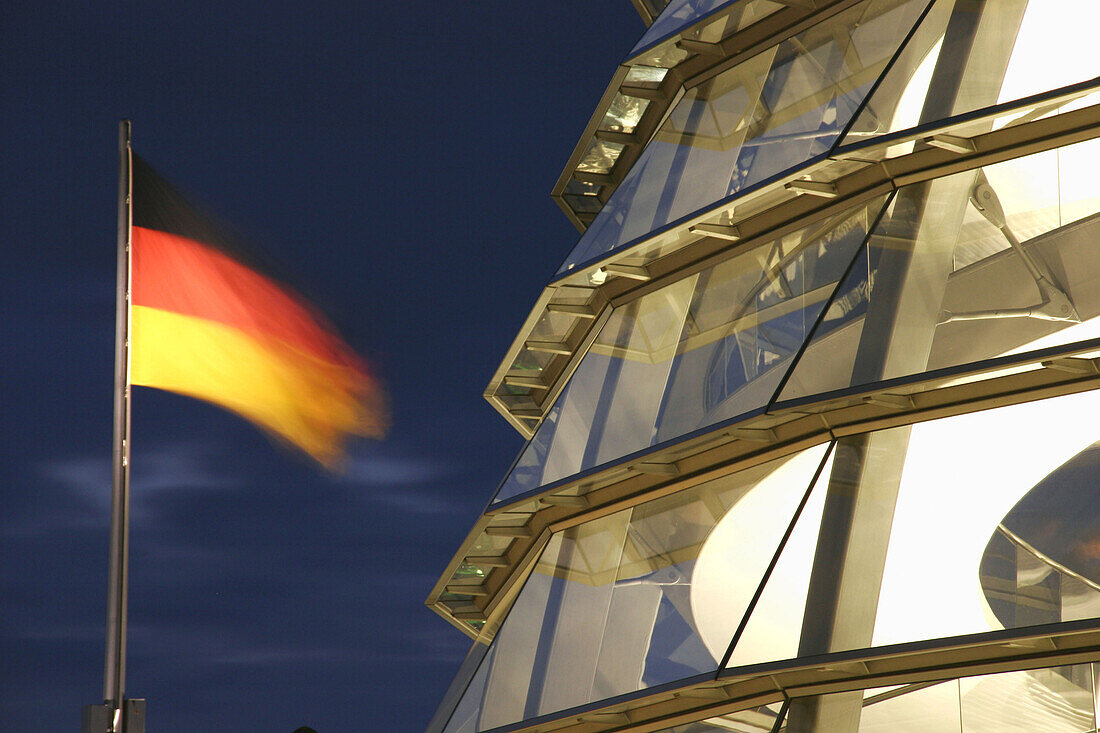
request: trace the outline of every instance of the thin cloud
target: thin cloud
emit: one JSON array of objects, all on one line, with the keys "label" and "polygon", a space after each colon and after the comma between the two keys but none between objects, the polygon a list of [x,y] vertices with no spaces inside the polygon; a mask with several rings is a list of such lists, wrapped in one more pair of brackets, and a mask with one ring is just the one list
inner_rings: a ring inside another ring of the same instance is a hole
[{"label": "thin cloud", "polygon": [[449,514],[456,510],[468,510],[467,504],[452,497],[446,497],[424,491],[411,488],[396,488],[391,490],[376,490],[371,499],[387,508],[411,514],[426,515],[434,515]]},{"label": "thin cloud", "polygon": [[360,452],[349,457],[343,474],[337,479],[344,485],[364,490],[359,495],[365,501],[379,506],[384,509],[412,515],[443,515],[465,508],[466,504],[456,496],[453,487],[460,476],[451,465],[438,459],[405,454],[395,451],[384,454],[380,448],[367,452]]},{"label": "thin cloud", "polygon": [[[30,507],[22,518],[10,517],[0,532],[4,537],[29,536],[60,530],[102,530],[108,518],[111,490],[111,460],[109,455],[84,456],[47,459],[31,466],[30,471],[45,491],[57,497],[51,502],[40,501]],[[157,497],[173,490],[221,490],[242,485],[243,477],[222,469],[225,462],[216,460],[217,449],[195,443],[182,443],[143,450],[139,467],[133,471],[131,479],[131,520],[137,524],[149,519],[149,514],[159,508]]]},{"label": "thin cloud", "polygon": [[[214,452],[211,447],[195,443],[180,443],[142,450],[139,469],[132,471],[131,484],[133,489],[147,492],[178,488],[221,488],[242,485],[241,477],[210,469]],[[50,460],[36,465],[36,472],[40,477],[81,494],[99,498],[109,491],[111,480],[111,462],[108,456],[88,456]]]},{"label": "thin cloud", "polygon": [[13,629],[9,627],[8,634],[14,637],[33,641],[78,640],[94,641],[101,640],[104,635],[104,624],[77,624],[65,620],[55,623],[38,619],[32,622]]},{"label": "thin cloud", "polygon": [[133,654],[146,657],[174,656],[185,648],[195,653],[193,667],[205,669],[215,665],[273,668],[284,665],[319,662],[329,664],[362,660],[371,656],[369,651],[354,645],[318,644],[316,639],[311,638],[296,642],[285,638],[294,634],[283,634],[281,638],[257,639],[254,628],[249,639],[239,626],[222,621],[199,623],[189,625],[178,623],[150,623],[130,624],[130,648]]},{"label": "thin cloud", "polygon": [[339,479],[344,483],[373,487],[378,486],[387,487],[429,483],[442,477],[448,472],[445,468],[433,460],[415,457],[406,457],[394,455],[380,455],[373,453],[349,456]]}]

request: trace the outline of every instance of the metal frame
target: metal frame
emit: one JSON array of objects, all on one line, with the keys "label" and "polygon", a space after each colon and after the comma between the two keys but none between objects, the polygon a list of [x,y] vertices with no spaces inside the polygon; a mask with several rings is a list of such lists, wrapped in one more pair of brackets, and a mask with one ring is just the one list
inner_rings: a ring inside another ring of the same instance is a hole
[{"label": "metal frame", "polygon": [[[1010,363],[1040,363],[1048,368],[943,388],[945,380],[1002,369],[1011,362],[1001,359],[786,403],[772,403],[768,408],[586,471],[487,508],[427,599],[428,605],[472,637],[482,633],[501,612],[501,593],[516,584],[515,568],[533,548],[533,541],[546,527],[561,528],[568,517],[629,495],[653,498],[679,476],[713,465],[742,468],[834,437],[1097,387],[1094,364],[1069,364],[1063,359],[1092,350],[1096,344],[1074,345],[1018,357]],[[577,346],[553,385],[547,384],[542,410],[550,406],[598,332],[598,325],[616,307],[760,243],[833,214],[840,209],[906,185],[1100,137],[1100,104],[971,137],[972,147],[949,149],[930,147],[902,157],[870,164],[835,181],[836,199],[794,195],[784,203],[737,224],[746,237],[731,247],[727,240],[708,236],[648,267],[649,280],[615,278],[607,284],[620,283],[619,293],[608,287],[598,293],[603,303],[596,319],[581,319],[570,338]],[[1096,87],[1090,83],[1013,104],[895,135],[876,146],[895,144],[904,137],[918,139],[980,119],[1080,95]],[[466,603],[448,603],[441,597],[461,565],[488,565],[484,581]],[[517,534],[504,555],[481,559],[472,549],[483,535],[495,532]],[[699,463],[691,453],[706,444],[725,443],[725,450]],[[872,146],[863,143],[855,148],[863,154]],[[513,526],[518,520],[527,527],[522,533]]]},{"label": "metal frame", "polygon": [[[661,122],[679,91],[698,85],[715,73],[769,48],[819,21],[856,4],[862,0],[835,0],[821,3],[816,8],[813,3],[787,2],[787,7],[774,13],[706,48],[700,42],[683,48],[690,56],[669,70],[663,82],[656,89],[625,86],[626,75],[631,68],[642,65],[639,60],[651,49],[675,39],[680,39],[709,24],[741,0],[725,4],[692,23],[649,44],[623,62],[616,70],[551,192],[551,196],[578,230],[584,232],[596,214],[575,211],[564,198],[566,185],[573,179],[599,184],[601,188],[596,197],[601,205],[607,202],[634,163]],[[594,139],[602,137],[598,129],[616,93],[647,98],[650,103],[634,132],[626,136],[615,137],[615,141],[627,144],[608,174],[585,174],[576,169]],[[633,0],[636,6],[646,0]]]},{"label": "metal frame", "polygon": [[660,13],[666,3],[662,3],[661,0],[654,2],[651,0],[631,0],[632,4],[639,14],[647,27],[651,25]]},{"label": "metal frame", "polygon": [[[487,387],[484,396],[523,436],[531,438],[560,388],[558,383],[568,379],[577,359],[552,360],[539,377],[544,388],[518,396],[505,394],[502,388],[512,364],[529,345],[528,334],[562,288],[591,293],[587,307],[596,313],[609,306],[618,306],[714,258],[774,238],[877,195],[908,185],[1100,137],[1100,104],[1010,126],[971,137],[957,136],[961,128],[1016,112],[1021,114],[1068,102],[1100,90],[1099,78],[1053,91],[841,147],[797,169],[783,173],[659,229],[600,258],[585,263],[547,286]],[[578,318],[561,345],[573,357],[588,342],[587,333],[593,326],[592,319]],[[686,233],[694,236],[680,247],[642,265],[637,264],[645,252]],[[932,143],[902,157],[875,159],[889,147],[912,140]],[[609,275],[600,285],[591,284],[591,274],[601,270]]]},{"label": "metal frame", "polygon": [[[1100,351],[1100,338],[918,374],[779,403],[777,396],[765,407],[587,470],[486,508],[426,599],[426,604],[469,636],[488,642],[550,534],[613,512],[703,483],[837,438],[1100,388],[1100,358],[1079,358]],[[452,578],[463,564],[488,568],[483,581],[466,601],[449,603],[442,595],[456,590]],[[513,537],[506,551],[488,559],[473,549],[485,537],[495,533]],[[1027,368],[1007,375],[1004,370]]]},{"label": "metal frame", "polygon": [[[596,339],[613,309],[783,235],[907,186],[1100,137],[1100,104],[1043,118],[1067,102],[1100,91],[1099,78],[857,142],[840,135],[829,152],[695,212],[576,267],[550,283],[539,298],[484,395],[523,435],[531,437]],[[1100,389],[1100,338],[781,401],[785,384],[806,346],[795,357],[767,406],[583,471],[500,502],[490,502],[429,595],[427,605],[476,641],[470,658],[480,661],[552,534],[826,442],[952,416]],[[800,697],[899,684],[923,684],[967,676],[1100,660],[1100,618],[812,656],[730,669],[721,665],[713,672],[527,720],[490,731],[656,731],[718,715]],[[860,0],[789,0],[786,8],[708,48],[688,43],[692,56],[668,72],[635,131],[610,174],[598,179],[604,202],[632,165],[670,107],[675,92],[700,83],[792,35],[856,4]],[[565,206],[562,193],[589,145],[635,59],[628,59],[617,71],[552,194],[581,229],[586,222]],[[544,313],[573,315],[572,327],[555,342],[536,342],[530,337]],[[509,371],[524,351],[552,354],[539,374]],[[1016,120],[996,130],[968,135],[967,127],[1018,113]],[[447,698],[455,703],[477,670],[471,661]],[[454,708],[447,702],[433,720],[431,730],[443,730]],[[908,154],[886,158],[888,147],[911,141],[920,143]],[[481,583],[457,582],[462,569],[480,568]],[[491,556],[474,549],[492,537],[504,548]],[[673,36],[711,21],[726,5]],[[899,56],[895,54],[874,85],[879,85]]]},{"label": "metal frame", "polygon": [[1076,621],[842,652],[729,669],[696,676],[485,731],[489,733],[541,733],[564,730],[573,733],[597,733],[628,730],[637,733],[656,733],[669,727],[799,697],[857,690],[890,685],[943,681],[972,676],[1090,662],[1100,659],[1100,620]]}]

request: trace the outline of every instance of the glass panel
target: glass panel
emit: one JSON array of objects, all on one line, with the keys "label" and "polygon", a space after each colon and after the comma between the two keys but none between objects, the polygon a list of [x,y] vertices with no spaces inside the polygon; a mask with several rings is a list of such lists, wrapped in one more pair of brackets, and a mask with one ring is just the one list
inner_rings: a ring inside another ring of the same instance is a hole
[{"label": "glass panel", "polygon": [[566,183],[563,194],[563,198],[575,212],[586,213],[597,213],[602,207],[602,202],[597,198],[602,187],[598,184],[572,179]]},{"label": "glass panel", "polygon": [[596,213],[603,207],[598,198],[591,196],[581,196],[565,194],[564,198],[574,212],[581,213]]},{"label": "glass panel", "polygon": [[541,372],[549,363],[554,355],[544,352],[534,352],[527,350],[523,350],[519,354],[509,369],[518,371],[536,373]]},{"label": "glass panel", "polygon": [[616,94],[611,103],[599,128],[603,130],[628,133],[632,133],[647,108],[649,101],[641,98],[620,94]]},{"label": "glass panel", "polygon": [[591,142],[588,149],[577,166],[576,170],[585,172],[606,174],[611,170],[625,146],[618,143],[603,141],[596,139]]},{"label": "glass panel", "polygon": [[[802,619],[810,576],[810,565],[805,559],[808,554],[812,559],[826,495],[826,483],[835,463],[835,450],[830,455],[819,480],[814,488],[751,616],[735,647],[727,668],[764,660],[793,658],[798,656],[798,628]],[[698,588],[721,587],[728,577],[738,577],[740,562],[736,548],[742,533],[751,532],[752,515],[741,516],[735,507],[711,533],[711,538],[697,562]],[[693,602],[698,610],[700,636],[710,641],[711,648],[725,652],[732,637],[728,623],[721,619],[730,612],[699,591]]]},{"label": "glass panel", "polygon": [[478,729],[478,719],[480,711],[481,702],[484,697],[489,671],[492,667],[492,649],[490,649],[458,703],[449,721],[444,729],[444,733],[475,733]]},{"label": "glass panel", "polygon": [[[704,673],[713,674],[730,638],[823,458],[827,445],[820,446],[618,512],[553,535],[495,637],[491,649],[459,705],[448,731],[482,730]],[[717,584],[696,580],[696,563],[711,542],[710,533],[733,512],[746,526],[736,546],[740,562],[735,572]],[[720,634],[719,641],[699,636],[699,613],[708,613],[707,629]]]},{"label": "glass panel", "polygon": [[[1095,0],[1046,0],[1038,3],[1025,0],[988,0],[976,11],[973,3],[960,0],[939,0],[872,97],[842,144],[901,130],[1095,78],[1096,74],[1094,23],[1099,18]],[[972,129],[968,135],[990,131],[991,122],[984,122],[984,129]]]},{"label": "glass panel", "polygon": [[576,316],[559,312],[545,311],[533,327],[529,339],[536,341],[560,341],[566,336],[575,323]]},{"label": "glass panel", "polygon": [[832,304],[781,395],[782,401],[968,363],[1100,337],[1100,292],[1095,284],[1100,275],[1100,180],[1094,173],[1100,165],[1100,142],[1092,141],[901,189]]},{"label": "glass panel", "polygon": [[829,731],[833,733],[1059,733],[1090,733],[1095,730],[1093,665],[1086,664],[1026,671],[1003,673],[931,683],[922,683],[794,699],[781,731]]},{"label": "glass panel", "polygon": [[830,219],[746,251],[726,261],[646,295],[615,310],[497,493],[499,502],[563,478],[737,416],[766,405],[825,302],[850,263],[885,201],[880,198]]},{"label": "glass panel", "polygon": [[[771,0],[742,0],[738,2],[707,0],[697,1],[693,5],[700,11],[689,15],[684,8],[679,8],[681,15],[674,24],[662,22],[656,33],[651,28],[629,54],[632,64],[644,64],[657,67],[672,68],[688,57],[688,52],[677,43],[680,38],[717,43],[785,7],[782,3]],[[708,6],[719,9],[713,12],[707,21],[693,28],[687,28],[703,17],[710,10],[703,10]]]},{"label": "glass panel", "polygon": [[1046,733],[1084,733],[1096,730],[1094,699],[1094,665],[1077,665],[1030,671],[1025,671],[960,679],[962,733],[1030,733],[1037,730]]},{"label": "glass panel", "polygon": [[746,0],[671,0],[661,14],[647,30],[628,55],[633,56],[638,52],[657,41],[701,19],[706,15],[723,5],[740,3],[745,4]]},{"label": "glass panel", "polygon": [[597,213],[602,207],[601,202],[594,196],[579,196],[565,193],[564,198],[574,212],[583,213]]},{"label": "glass panel", "polygon": [[568,195],[589,197],[594,198],[598,195],[602,187],[598,184],[571,179],[566,184],[564,188],[564,193]]},{"label": "glass panel", "polygon": [[904,685],[794,700],[788,714],[788,721],[781,731],[796,730],[797,721],[816,718],[823,725],[833,725],[837,731],[849,730],[864,733],[961,733],[960,714],[959,680],[951,680],[930,685],[924,684]]},{"label": "glass panel", "polygon": [[926,0],[868,0],[696,86],[684,95],[560,269],[559,273],[603,255],[662,227],[828,151],[924,6]]},{"label": "glass panel", "polygon": [[668,69],[643,66],[633,66],[628,71],[623,83],[630,86],[653,88],[658,87],[667,74]]},{"label": "glass panel", "polygon": [[[1082,619],[1100,617],[1100,553],[1096,552],[1096,527],[1100,525],[1100,445],[1100,428],[1092,417],[1100,408],[1100,392],[1092,391],[840,439],[835,448],[824,495],[815,490],[734,652],[731,666]],[[711,536],[723,533],[721,522]],[[701,554],[698,566],[711,560]]]}]

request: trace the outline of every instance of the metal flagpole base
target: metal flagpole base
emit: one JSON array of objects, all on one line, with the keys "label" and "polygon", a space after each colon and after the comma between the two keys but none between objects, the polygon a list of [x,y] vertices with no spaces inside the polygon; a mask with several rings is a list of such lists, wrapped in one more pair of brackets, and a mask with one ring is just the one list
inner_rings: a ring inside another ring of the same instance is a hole
[{"label": "metal flagpole base", "polygon": [[146,699],[125,699],[123,704],[121,726],[115,730],[113,718],[114,709],[107,703],[92,705],[86,705],[82,710],[82,718],[81,733],[145,733]]},{"label": "metal flagpole base", "polygon": [[87,705],[82,708],[82,716],[81,733],[107,733],[112,726],[112,710],[110,706],[106,704],[100,704],[96,705]]}]

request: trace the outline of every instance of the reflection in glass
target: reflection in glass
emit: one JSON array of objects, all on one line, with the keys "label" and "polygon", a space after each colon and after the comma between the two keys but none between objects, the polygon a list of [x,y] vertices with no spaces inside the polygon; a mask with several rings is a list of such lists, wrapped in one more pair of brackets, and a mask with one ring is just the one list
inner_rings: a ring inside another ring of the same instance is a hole
[{"label": "reflection in glass", "polygon": [[[794,698],[793,708],[809,700],[825,712],[819,719],[820,730],[832,733],[1042,733],[1091,733],[1095,730],[1094,695],[1095,665],[1083,664],[871,689],[806,698]],[[730,713],[689,724],[663,729],[657,733],[767,733],[773,729],[780,706],[774,705]],[[788,714],[779,728],[783,733],[801,732]]]},{"label": "reflection in glass", "polygon": [[597,213],[602,207],[602,203],[598,198],[602,186],[588,182],[582,182],[571,178],[564,187],[563,197],[569,204],[574,212],[583,213]]},{"label": "reflection in glass", "polygon": [[[873,95],[841,145],[970,112],[1091,79],[1097,75],[1094,28],[1100,17],[1100,9],[1093,0],[1061,0],[1037,2],[1022,0],[989,0],[976,15],[971,4],[955,0],[937,0],[935,5]],[[969,129],[967,135],[987,132],[992,128],[988,121],[983,128]],[[1045,110],[1029,116],[1032,120],[1051,110]],[[911,145],[894,153],[911,151]]]},{"label": "reflection in glass", "polygon": [[1095,730],[1093,665],[1085,664],[964,678],[794,699],[786,720],[779,730],[788,733],[803,731],[796,711],[810,707],[820,711],[816,722],[819,730],[835,733],[1052,733],[1090,733]]},{"label": "reflection in glass", "polygon": [[1095,709],[1095,665],[1075,665],[960,679],[959,684],[961,729],[963,733],[1029,733],[1033,731],[1048,733],[1086,733],[1096,730]]},{"label": "reflection in glass", "polygon": [[[950,637],[1096,616],[1100,611],[1096,586],[1100,574],[1092,554],[1099,529],[1095,442],[1100,432],[1092,417],[1100,407],[1100,392],[1094,391],[949,418],[838,441],[824,496],[816,488],[735,650],[731,667],[799,656]],[[717,564],[716,576],[726,572],[720,548],[713,559],[702,552],[697,566]],[[822,631],[825,603],[835,606],[835,616]],[[775,617],[774,611],[792,605],[798,611]],[[723,533],[720,523],[711,536]]]},{"label": "reflection in glass", "polygon": [[599,129],[617,132],[632,133],[643,115],[650,101],[640,98],[616,93],[607,111]]},{"label": "reflection in glass", "polygon": [[829,308],[780,396],[780,402],[1007,355],[1100,337],[1100,252],[1095,245],[1100,237],[1100,181],[1093,172],[1100,166],[1100,142],[1090,141],[901,189]]},{"label": "reflection in glass", "polygon": [[460,699],[445,728],[443,733],[475,733],[479,730],[478,721],[480,710],[480,702],[484,695],[489,672],[492,667],[491,661],[493,650],[490,649],[468,686],[466,691]]},{"label": "reflection in glass", "polygon": [[577,166],[577,171],[606,174],[614,167],[615,163],[625,147],[623,144],[594,139]]},{"label": "reflection in glass", "polygon": [[1075,456],[1041,481],[1022,498],[1004,518],[989,541],[981,562],[981,585],[992,616],[1006,628],[1100,617],[1100,518],[1081,510],[1081,506],[1095,506],[1099,500],[1096,478],[1100,473],[1100,446],[1093,444]]},{"label": "reflection in glass", "polygon": [[639,65],[630,67],[624,80],[624,85],[637,87],[650,88],[656,88],[664,79],[668,72],[668,69]]},{"label": "reflection in glass", "polygon": [[[692,2],[673,2],[674,9],[654,23],[630,53],[631,62],[671,69],[690,55],[678,42],[680,38],[709,43],[717,43],[779,10],[785,5],[775,0],[695,0]],[[707,20],[691,28],[698,21],[708,15]]]},{"label": "reflection in glass", "polygon": [[629,54],[631,56],[662,38],[671,34],[702,18],[707,14],[725,4],[751,4],[753,0],[671,0],[659,16],[650,26]]},{"label": "reflection in glass", "polygon": [[770,400],[785,371],[860,246],[885,201],[881,198],[757,247],[615,309],[498,492],[498,502],[583,471],[761,407]]},{"label": "reflection in glass", "polygon": [[[485,729],[716,670],[724,646],[717,654],[699,635],[699,626],[720,627],[728,639],[733,633],[828,448],[822,444],[795,455],[746,470],[567,529],[552,536],[495,637],[491,649],[452,718],[449,733]],[[731,516],[743,530],[736,569],[718,581],[696,578],[696,564],[713,528]],[[709,601],[707,609],[696,606],[700,593]],[[700,612],[709,614],[705,621],[696,617]]]},{"label": "reflection in glass", "polygon": [[924,7],[927,0],[867,0],[694,87],[683,96],[558,272],[604,254],[661,227],[827,152],[832,146]]}]

